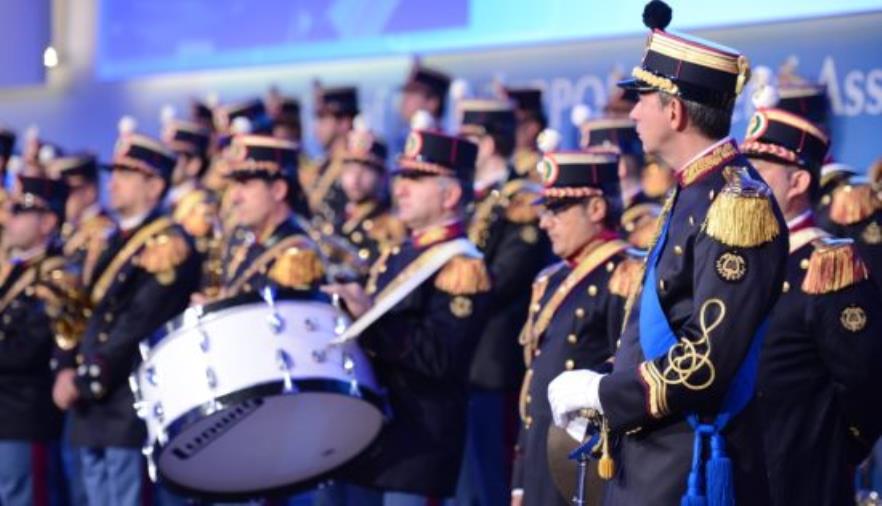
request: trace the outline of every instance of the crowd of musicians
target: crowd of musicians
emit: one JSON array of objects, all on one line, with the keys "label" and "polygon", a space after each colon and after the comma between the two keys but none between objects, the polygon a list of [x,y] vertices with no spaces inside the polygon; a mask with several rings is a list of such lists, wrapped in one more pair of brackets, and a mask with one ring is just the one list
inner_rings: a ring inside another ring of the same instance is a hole
[{"label": "crowd of musicians", "polygon": [[[314,133],[325,152],[314,161],[303,153],[300,101],[277,93],[237,104],[194,103],[189,118],[166,116],[159,136],[145,135],[129,117],[121,120],[112,159],[106,162],[34,136],[0,130],[0,163],[4,177],[0,295],[0,505],[44,504],[136,505],[149,495],[159,504],[186,504],[178,490],[144,480],[144,424],[136,415],[128,378],[139,359],[138,343],[190,306],[256,293],[270,287],[333,294],[354,320],[425,268],[434,270],[362,334],[358,344],[369,354],[393,414],[370,447],[313,491],[296,496],[303,504],[402,505],[432,504],[544,506],[569,503],[577,475],[568,453],[591,435],[588,505],[855,504],[855,471],[868,459],[882,427],[882,392],[875,371],[882,359],[882,166],[859,170],[831,161],[826,92],[785,64],[776,78],[758,71],[750,84],[750,62],[736,50],[665,31],[672,11],[656,0],[643,13],[651,32],[641,61],[597,115],[574,113],[581,149],[562,151],[560,134],[548,129],[541,89],[502,87],[492,96],[448,100],[451,77],[416,63],[402,88],[400,114],[413,126],[404,145],[393,149],[361,118],[356,87],[316,88]],[[756,107],[746,132],[730,132],[734,101],[747,88]],[[475,247],[431,267],[444,245],[465,238]],[[456,127],[441,128],[447,108],[455,109]]]}]

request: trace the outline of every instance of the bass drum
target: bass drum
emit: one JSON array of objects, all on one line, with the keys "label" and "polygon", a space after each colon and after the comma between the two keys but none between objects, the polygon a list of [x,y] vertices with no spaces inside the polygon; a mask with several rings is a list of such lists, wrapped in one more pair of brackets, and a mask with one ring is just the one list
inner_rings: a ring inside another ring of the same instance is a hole
[{"label": "bass drum", "polygon": [[130,379],[138,413],[148,427],[148,443],[144,450],[152,476],[157,474],[173,490],[205,498],[240,498],[281,491],[314,481],[353,458],[375,439],[384,421],[384,403],[369,361],[354,340],[338,346],[328,345],[349,323],[324,294],[291,292],[276,297],[272,294],[243,296],[189,309],[141,346],[142,361]]}]

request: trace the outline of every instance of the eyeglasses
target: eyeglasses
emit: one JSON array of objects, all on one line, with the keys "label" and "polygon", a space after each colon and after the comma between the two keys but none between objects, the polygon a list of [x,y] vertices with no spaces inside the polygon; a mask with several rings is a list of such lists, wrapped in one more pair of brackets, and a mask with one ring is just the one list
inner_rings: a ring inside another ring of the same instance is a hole
[{"label": "eyeglasses", "polygon": [[545,208],[539,213],[540,217],[550,219],[556,218],[563,213],[577,205],[586,203],[586,200],[566,200],[568,201],[556,202],[550,202],[545,204]]},{"label": "eyeglasses", "polygon": [[10,209],[10,213],[14,215],[18,215],[28,213],[46,213],[50,210],[43,208],[39,207],[27,206],[21,203],[14,203]]}]

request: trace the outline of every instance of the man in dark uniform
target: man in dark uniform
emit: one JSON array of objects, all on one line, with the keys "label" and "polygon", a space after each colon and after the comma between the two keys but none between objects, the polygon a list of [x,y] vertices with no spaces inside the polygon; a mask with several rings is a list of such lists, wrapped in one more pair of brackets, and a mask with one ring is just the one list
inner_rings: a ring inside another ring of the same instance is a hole
[{"label": "man in dark uniform", "polygon": [[515,139],[515,150],[512,158],[512,162],[516,172],[522,177],[536,180],[539,175],[534,169],[542,156],[537,147],[537,139],[539,135],[547,126],[547,118],[545,114],[542,99],[542,89],[527,87],[521,88],[506,88],[502,90],[505,97],[512,101],[514,105],[517,124]]},{"label": "man in dark uniform", "polygon": [[55,332],[54,318],[60,314],[67,276],[64,270],[64,261],[55,241],[63,219],[67,188],[61,181],[21,176],[20,182],[21,193],[12,199],[5,237],[12,258],[0,267],[0,417],[0,504],[12,506],[46,504],[54,489],[47,481],[47,463],[54,466],[55,446],[61,432],[61,415],[53,404],[51,395],[52,375],[49,366]]},{"label": "man in dark uniform", "polygon": [[193,238],[196,251],[200,254],[203,263],[201,285],[203,290],[215,295],[220,286],[222,269],[223,229],[220,213],[221,197],[202,183],[209,166],[209,151],[211,139],[211,131],[194,122],[172,118],[163,125],[162,138],[165,145],[177,155],[177,164],[172,174],[172,185],[165,199],[165,209],[174,222],[179,225]]},{"label": "man in dark uniform", "polygon": [[399,106],[399,113],[404,125],[411,125],[415,114],[419,111],[427,111],[434,120],[436,124],[440,124],[445,116],[447,97],[451,82],[450,76],[437,69],[426,67],[416,59],[412,65],[408,76],[401,90],[402,94]]},{"label": "man in dark uniform", "polygon": [[593,409],[605,415],[606,425],[619,437],[615,472],[606,489],[605,504],[688,504],[768,504],[768,493],[758,420],[752,403],[760,345],[769,311],[779,296],[785,273],[787,237],[784,221],[771,193],[729,136],[734,102],[749,77],[748,62],[736,51],[685,35],[672,35],[662,30],[672,18],[669,6],[655,0],[644,10],[644,20],[652,30],[642,62],[622,85],[640,90],[640,100],[631,113],[646,151],[676,167],[678,185],[666,203],[657,242],[650,251],[641,294],[633,299],[611,373],[605,376],[589,370],[564,372],[548,386],[554,421],[562,427],[579,421],[581,409]]},{"label": "man in dark uniform", "polygon": [[535,276],[549,261],[551,256],[547,239],[539,231],[537,210],[532,204],[539,196],[540,186],[518,174],[510,162],[515,143],[516,120],[513,108],[507,101],[477,99],[462,101],[457,105],[463,116],[460,134],[478,145],[474,187],[474,202],[469,208],[468,237],[482,251],[494,283],[491,293],[486,325],[478,341],[471,367],[469,417],[466,453],[457,496],[459,504],[490,505],[505,502],[508,496],[510,450],[514,443],[516,431],[515,401],[523,370],[518,334],[526,318],[529,301],[529,286]]},{"label": "man in dark uniform", "polygon": [[146,437],[144,425],[136,415],[127,379],[138,356],[138,343],[164,323],[185,309],[191,292],[198,287],[200,261],[187,234],[159,211],[176,162],[175,155],[156,140],[134,133],[123,133],[118,141],[111,166],[110,207],[118,217],[117,227],[97,263],[89,290],[88,321],[74,358],[58,361],[54,398],[60,408],[73,411],[70,442],[80,448],[83,479],[89,503],[139,505],[143,462],[139,450]]},{"label": "man in dark uniform", "polygon": [[386,388],[392,417],[376,441],[360,456],[342,470],[339,477],[361,487],[339,485],[320,491],[320,504],[385,505],[426,505],[431,498],[440,499],[454,495],[465,443],[468,374],[471,354],[480,331],[490,279],[480,253],[465,237],[463,210],[469,199],[477,149],[470,141],[433,132],[413,130],[405,151],[399,159],[393,191],[400,217],[412,232],[409,240],[385,254],[374,266],[365,290],[355,284],[328,286],[326,291],[340,295],[354,317],[379,316],[361,335],[359,341],[373,360],[378,379]]},{"label": "man in dark uniform", "polygon": [[224,258],[221,297],[230,297],[241,293],[258,292],[271,282],[284,288],[315,289],[323,282],[325,269],[317,247],[295,220],[291,204],[301,196],[301,190],[297,181],[298,145],[268,136],[245,135],[234,138],[232,148],[236,154],[227,177],[232,180],[229,192],[232,212],[239,225],[229,242]]},{"label": "man in dark uniform", "polygon": [[313,222],[317,229],[326,223],[335,224],[343,218],[346,199],[339,182],[343,166],[343,157],[347,149],[348,134],[353,128],[355,118],[359,112],[357,91],[355,87],[324,88],[317,84],[315,111],[315,134],[324,151],[324,160],[311,172],[304,172],[299,179],[305,190],[313,217]]},{"label": "man in dark uniform", "polygon": [[[873,370],[882,359],[882,302],[852,241],[835,239],[815,225],[811,208],[811,194],[818,191],[819,170],[829,145],[827,135],[806,119],[776,108],[760,108],[751,119],[742,150],[770,186],[788,222],[790,249],[783,293],[773,311],[760,362],[757,392],[763,425],[766,460],[773,504],[847,504],[855,499],[853,468],[869,453],[878,428],[861,426],[864,416],[851,416],[849,408],[878,413],[881,398],[866,395],[873,387]],[[852,451],[862,446],[864,451]]]},{"label": "man in dark uniform", "polygon": [[366,279],[369,267],[377,261],[382,252],[402,242],[406,234],[405,226],[392,212],[388,194],[387,165],[388,150],[385,143],[368,130],[358,128],[349,133],[349,141],[340,182],[347,199],[345,210],[345,219],[333,227],[325,223],[321,232],[325,240],[345,240],[346,255],[338,259],[344,271],[349,271],[350,281]]},{"label": "man in dark uniform", "polygon": [[63,253],[67,260],[68,269],[79,274],[81,286],[87,286],[91,279],[95,263],[106,246],[106,239],[113,225],[112,218],[102,209],[100,201],[98,165],[96,158],[88,153],[57,158],[47,166],[50,177],[64,181],[70,190],[65,207],[65,221],[61,229],[61,238],[63,245]]},{"label": "man in dark uniform", "polygon": [[525,358],[528,367],[521,393],[521,427],[516,454],[512,504],[546,506],[570,504],[558,491],[549,468],[548,432],[552,424],[551,412],[545,398],[549,382],[562,371],[585,368],[596,370],[608,369],[607,361],[612,357],[622,324],[625,303],[629,290],[638,283],[641,263],[626,256],[629,244],[617,238],[615,231],[621,207],[617,155],[610,153],[568,152],[547,152],[541,164],[541,175],[546,178],[543,193],[544,207],[540,224],[550,237],[553,250],[561,261],[543,270],[533,283],[529,317],[521,335]]},{"label": "man in dark uniform", "polygon": [[5,226],[6,213],[7,209],[6,203],[8,198],[6,185],[7,167],[9,160],[13,153],[16,139],[16,134],[11,130],[4,128],[0,128],[0,263],[4,262],[6,258],[6,247],[3,238],[3,229]]}]

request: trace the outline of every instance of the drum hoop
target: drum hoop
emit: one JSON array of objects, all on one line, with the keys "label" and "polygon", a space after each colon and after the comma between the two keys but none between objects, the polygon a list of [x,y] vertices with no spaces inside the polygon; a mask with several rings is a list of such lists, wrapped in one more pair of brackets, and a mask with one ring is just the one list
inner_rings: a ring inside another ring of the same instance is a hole
[{"label": "drum hoop", "polygon": [[[174,492],[207,500],[243,500],[252,499],[258,496],[291,493],[306,490],[323,481],[339,467],[332,469],[315,477],[295,483],[269,488],[238,492],[217,493],[188,487],[176,482],[167,476],[158,465],[165,451],[172,447],[171,442],[182,432],[191,425],[226,408],[234,407],[238,404],[246,401],[282,395],[297,395],[297,393],[283,394],[284,384],[281,380],[257,385],[219,397],[213,402],[207,402],[190,410],[177,418],[170,424],[167,432],[167,442],[164,446],[157,441],[153,442],[153,454],[161,482]],[[385,397],[368,387],[359,384],[360,397],[349,394],[350,382],[337,380],[313,378],[307,379],[292,380],[295,386],[295,392],[323,393],[335,393],[364,400],[378,409],[386,421],[389,417]],[[364,448],[369,448],[379,434],[379,431]],[[358,457],[358,454],[341,465],[342,466]],[[217,410],[217,403],[224,406]]]}]

